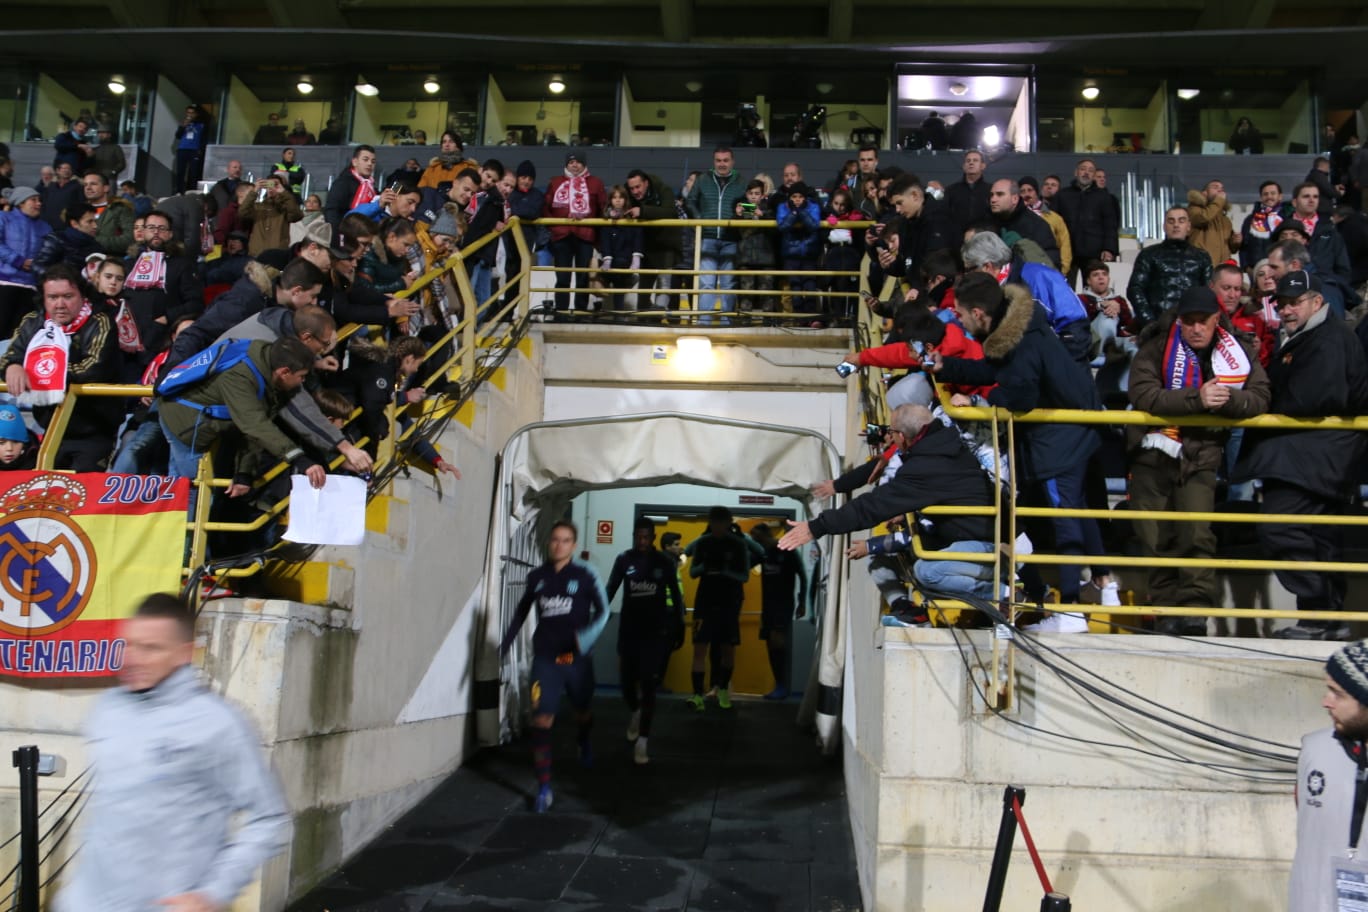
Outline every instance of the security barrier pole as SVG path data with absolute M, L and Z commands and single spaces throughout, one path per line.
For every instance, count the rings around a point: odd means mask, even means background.
M 38 770 L 40 754 L 37 746 L 30 745 L 20 747 L 13 751 L 13 766 L 19 770 L 20 852 L 18 892 L 18 912 L 39 912 L 39 822 L 38 799 Z
M 1069 897 L 1065 895 L 1056 893 L 1049 893 L 1043 897 L 1040 909 L 1043 912 L 1071 912 L 1071 903 Z
M 1017 828 L 1017 820 L 1014 810 L 1014 804 L 1025 801 L 1025 789 L 1009 786 L 1005 788 L 1003 810 L 983 908 L 984 912 L 999 912 L 1008 868 Z

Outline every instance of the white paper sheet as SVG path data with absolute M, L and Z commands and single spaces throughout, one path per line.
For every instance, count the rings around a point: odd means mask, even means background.
M 366 484 L 361 478 L 339 475 L 329 475 L 323 489 L 314 489 L 305 475 L 293 475 L 288 525 L 284 538 L 293 542 L 322 545 L 358 545 L 363 541 L 365 532 Z

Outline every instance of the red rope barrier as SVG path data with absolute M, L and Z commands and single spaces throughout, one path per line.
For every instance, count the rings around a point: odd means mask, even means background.
M 1043 889 L 1046 895 L 1054 892 L 1047 873 L 1035 845 L 1024 817 L 1019 799 L 1013 794 L 1012 801 L 1012 808 Z

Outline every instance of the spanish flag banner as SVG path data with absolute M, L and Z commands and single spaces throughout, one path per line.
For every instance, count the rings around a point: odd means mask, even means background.
M 0 675 L 40 678 L 101 677 L 115 675 L 122 666 L 124 647 L 117 625 L 147 593 L 179 590 L 190 480 L 156 476 L 30 472 L 0 472 Z

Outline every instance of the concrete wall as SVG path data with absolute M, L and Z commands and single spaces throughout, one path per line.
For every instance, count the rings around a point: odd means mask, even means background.
M 866 910 L 961 910 L 981 904 L 1007 784 L 1026 788 L 1026 817 L 1056 889 L 1071 896 L 1075 908 L 1209 912 L 1286 909 L 1286 875 L 1295 843 L 1291 778 L 1295 767 L 1270 761 L 1253 761 L 1178 742 L 1156 727 L 1128 716 L 1126 721 L 1159 744 L 1142 743 L 1090 708 L 1056 676 L 1017 652 L 1017 702 L 1008 714 L 1019 722 L 1077 737 L 1162 750 L 1169 745 L 1202 760 L 1282 769 L 1286 782 L 1270 783 L 1052 738 L 1019 727 L 984 712 L 949 630 L 887 630 L 856 611 L 850 622 L 854 665 L 847 669 L 847 686 L 855 689 L 856 738 L 847 730 L 845 767 Z M 1111 682 L 1209 723 L 1280 742 L 1294 756 L 1301 734 L 1326 724 L 1318 703 L 1323 686 L 1322 661 L 1334 644 L 1283 644 L 1258 656 L 1226 649 L 1217 642 L 1179 642 L 1151 637 L 1053 637 L 1050 646 Z M 1019 837 L 1006 888 L 1003 910 L 1036 910 L 1042 893 Z M 991 651 L 991 631 L 958 634 L 971 639 L 986 663 Z

